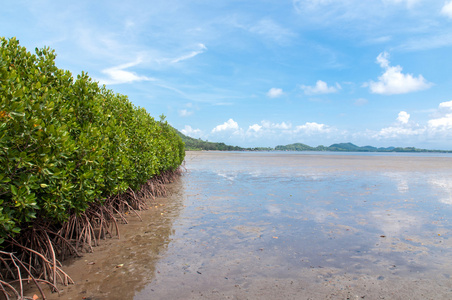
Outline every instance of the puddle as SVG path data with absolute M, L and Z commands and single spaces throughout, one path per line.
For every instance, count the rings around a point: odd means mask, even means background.
M 377 299 L 430 299 L 447 298 L 452 292 L 450 277 L 452 266 L 452 199 L 452 157 L 327 155 L 278 153 L 243 153 L 187 152 L 187 172 L 174 187 L 174 193 L 170 198 L 160 199 L 153 210 L 144 213 L 142 221 L 127 225 L 120 240 L 108 242 L 83 258 L 82 266 L 74 269 L 82 283 L 65 289 L 65 299 L 79 299 L 84 296 L 94 299 L 247 299 L 297 299 L 301 297 L 316 299 L 356 298 Z M 87 265 L 92 260 L 95 264 Z

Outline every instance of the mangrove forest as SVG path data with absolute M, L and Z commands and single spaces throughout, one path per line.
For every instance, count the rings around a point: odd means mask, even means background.
M 171 181 L 178 175 L 185 155 L 184 143 L 174 128 L 167 123 L 163 115 L 157 121 L 143 108 L 134 106 L 125 95 L 117 94 L 96 82 L 83 72 L 74 79 L 70 71 L 59 69 L 55 64 L 55 51 L 48 48 L 36 49 L 33 54 L 19 44 L 18 39 L 0 38 L 0 65 L 0 295 L 8 299 L 28 299 L 23 293 L 24 282 L 34 283 L 45 300 L 42 282 L 53 291 L 58 291 L 58 285 L 71 283 L 70 274 L 66 274 L 62 269 L 60 261 L 71 255 L 78 255 L 84 251 L 91 251 L 100 239 L 118 234 L 118 223 L 127 221 L 124 214 L 146 208 L 150 198 L 166 193 L 163 184 Z

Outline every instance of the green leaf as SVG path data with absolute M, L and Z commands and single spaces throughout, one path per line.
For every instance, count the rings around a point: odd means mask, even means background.
M 10 185 L 11 192 L 12 194 L 17 196 L 18 192 L 16 186 L 12 185 Z

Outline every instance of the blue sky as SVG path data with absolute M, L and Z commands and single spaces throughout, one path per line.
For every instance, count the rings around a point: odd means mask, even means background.
M 22 45 L 32 51 L 36 47 L 49 46 L 57 52 L 57 66 L 71 71 L 75 76 L 85 70 L 93 78 L 116 92 L 127 95 L 134 104 L 144 108 L 157 118 L 162 112 L 173 126 L 189 136 L 241 146 L 272 146 L 299 142 L 314 146 L 343 142 L 352 142 L 358 145 L 391 146 L 411 146 L 433 149 L 452 149 L 452 0 L 231 0 L 99 1 L 28 1 L 16 0 L 3 2 L 0 12 L 0 36 L 17 37 Z

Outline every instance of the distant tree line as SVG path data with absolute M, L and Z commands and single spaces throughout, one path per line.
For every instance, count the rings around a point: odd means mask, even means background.
M 246 148 L 235 146 L 227 145 L 221 142 L 210 142 L 206 140 L 192 138 L 185 135 L 180 132 L 178 132 L 185 144 L 185 150 L 199 150 L 222 151 L 320 151 L 343 152 L 429 152 L 452 153 L 452 151 L 419 149 L 414 147 L 384 147 L 360 146 L 350 143 L 338 143 L 327 146 L 321 145 L 314 147 L 301 143 L 296 143 L 285 145 L 279 145 L 274 148 L 270 147 L 260 147 Z
M 432 152 L 451 153 L 452 151 L 438 150 L 433 150 L 421 149 L 413 147 L 379 147 L 379 148 L 371 146 L 358 146 L 351 143 L 343 143 L 333 144 L 329 146 L 325 146 L 321 145 L 316 147 L 312 147 L 305 144 L 299 143 L 293 143 L 295 144 L 284 145 L 286 146 L 280 145 L 276 146 L 275 149 L 277 151 L 321 151 L 344 152 Z
M 226 145 L 225 143 L 221 142 L 210 142 L 206 140 L 192 138 L 185 135 L 178 131 L 177 131 L 179 135 L 182 139 L 185 144 L 185 149 L 194 151 L 198 150 L 198 151 L 202 150 L 209 151 L 271 151 L 275 149 L 273 148 L 267 147 L 245 148 L 237 146 Z

